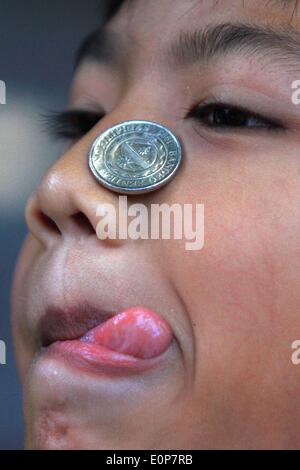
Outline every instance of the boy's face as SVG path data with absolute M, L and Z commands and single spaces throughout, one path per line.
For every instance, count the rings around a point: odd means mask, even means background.
M 30 231 L 17 266 L 13 294 L 13 319 L 17 357 L 24 386 L 27 447 L 39 448 L 286 448 L 300 446 L 297 428 L 300 416 L 299 371 L 291 362 L 291 344 L 300 333 L 300 156 L 300 112 L 291 100 L 291 83 L 300 78 L 298 23 L 294 2 L 140 0 L 122 6 L 118 13 L 106 26 L 117 42 L 105 51 L 97 50 L 98 58 L 83 58 L 74 78 L 71 91 L 71 108 L 104 112 L 105 116 L 88 132 L 66 151 L 48 171 L 28 205 L 27 218 Z M 87 157 L 92 141 L 104 130 L 123 121 L 137 119 L 149 120 L 165 125 L 179 137 L 183 150 L 183 162 L 175 179 L 164 188 L 129 200 L 149 205 L 154 203 L 205 204 L 205 245 L 200 251 L 186 251 L 185 240 L 144 240 L 100 241 L 96 235 L 96 206 L 105 203 L 118 204 L 118 196 L 98 184 L 88 169 Z M 171 345 L 154 367 L 131 374 L 123 373 L 115 375 L 86 372 L 63 359 L 47 353 L 45 338 L 62 339 L 68 323 L 84 322 L 84 313 L 90 310 L 118 312 L 138 304 L 157 311 L 169 324 L 175 337 Z M 192 113 L 196 105 L 207 112 Z M 186 48 L 180 52 L 173 42 Z

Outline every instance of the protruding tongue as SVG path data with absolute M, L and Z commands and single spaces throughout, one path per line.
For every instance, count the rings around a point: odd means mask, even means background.
M 172 339 L 172 332 L 168 324 L 156 313 L 143 307 L 134 307 L 116 315 L 97 327 L 87 332 L 81 340 L 90 343 L 101 346 L 119 353 L 130 355 L 138 358 L 147 359 L 155 357 L 163 353 L 169 345 Z

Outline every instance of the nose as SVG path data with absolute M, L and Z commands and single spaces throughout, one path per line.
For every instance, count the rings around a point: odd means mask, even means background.
M 38 187 L 30 197 L 26 207 L 26 219 L 29 230 L 43 245 L 49 246 L 60 237 L 77 238 L 90 235 L 96 235 L 96 230 L 99 219 L 97 215 L 97 209 L 100 204 L 112 204 L 116 206 L 118 199 L 118 195 L 101 186 L 95 179 L 88 167 L 88 153 L 93 141 L 103 130 L 117 122 L 109 118 L 105 118 L 79 141 L 70 148 L 51 166 L 42 179 Z M 113 242 L 107 240 L 108 244 Z
M 30 197 L 26 207 L 26 219 L 30 232 L 44 245 L 49 246 L 60 237 L 77 238 L 90 235 L 97 236 L 97 227 L 99 220 L 99 205 L 112 204 L 117 212 L 119 194 L 112 191 L 103 186 L 96 180 L 89 167 L 88 158 L 89 151 L 96 138 L 106 130 L 122 122 L 132 120 L 141 115 L 140 111 L 131 104 L 137 101 L 127 96 L 112 112 L 108 114 L 88 133 L 70 148 L 51 166 L 42 179 L 37 189 Z M 159 122 L 164 126 L 169 127 L 168 119 L 162 117 L 160 107 L 146 106 L 147 111 L 143 117 L 145 121 Z M 125 242 L 106 238 L 106 243 L 114 245 Z M 117 226 L 113 232 L 119 233 Z

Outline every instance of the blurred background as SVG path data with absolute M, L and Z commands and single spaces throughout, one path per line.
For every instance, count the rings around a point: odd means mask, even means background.
M 0 141 L 1 151 L 0 186 L 0 340 L 4 340 L 7 346 L 6 365 L 0 365 L 0 449 L 21 449 L 23 445 L 23 430 L 20 388 L 16 371 L 11 340 L 9 302 L 11 280 L 18 252 L 26 232 L 23 214 L 25 202 L 31 191 L 35 188 L 46 169 L 59 155 L 63 147 L 45 134 L 42 123 L 42 115 L 51 110 L 60 110 L 66 106 L 68 89 L 72 74 L 74 52 L 85 35 L 98 25 L 101 20 L 101 0 L 91 0 L 85 2 L 78 0 L 53 0 L 49 2 L 41 0 L 28 0 L 24 3 L 17 0 L 0 0 L 0 79 L 6 83 L 6 104 L 0 104 Z

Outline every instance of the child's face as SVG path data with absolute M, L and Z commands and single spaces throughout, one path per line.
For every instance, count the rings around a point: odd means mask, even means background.
M 28 205 L 27 216 L 30 233 L 25 243 L 16 272 L 13 295 L 13 320 L 17 356 L 24 386 L 27 447 L 43 448 L 233 448 L 295 447 L 300 445 L 297 429 L 300 417 L 299 370 L 291 362 L 291 344 L 300 335 L 300 116 L 299 109 L 291 100 L 293 80 L 300 79 L 299 36 L 278 38 L 275 33 L 286 35 L 289 27 L 300 28 L 293 2 L 227 1 L 140 0 L 126 5 L 105 27 L 118 34 L 117 44 L 93 58 L 83 58 L 74 78 L 71 91 L 71 107 L 106 114 L 99 122 L 64 153 L 48 171 Z M 87 157 L 92 141 L 104 130 L 123 121 L 136 119 L 155 121 L 171 129 L 182 142 L 183 162 L 175 179 L 163 189 L 131 198 L 148 206 L 153 203 L 205 204 L 205 245 L 200 251 L 186 251 L 185 240 L 144 240 L 100 241 L 96 235 L 96 206 L 105 203 L 118 204 L 118 196 L 98 184 L 88 169 Z M 154 367 L 131 374 L 90 373 L 59 357 L 51 357 L 42 346 L 57 339 L 65 339 L 77 322 L 83 325 L 90 311 L 117 312 L 140 304 L 159 313 L 171 326 L 174 336 L 171 346 Z M 201 30 L 184 52 L 169 46 L 181 32 L 190 33 Z M 211 104 L 198 119 L 190 110 Z M 222 23 L 229 23 L 214 34 L 211 30 Z M 269 26 L 265 32 L 256 29 Z

